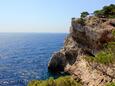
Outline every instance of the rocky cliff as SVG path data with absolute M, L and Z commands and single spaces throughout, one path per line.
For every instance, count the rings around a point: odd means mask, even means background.
M 53 71 L 54 72 L 66 72 L 72 75 L 73 78 L 78 80 L 82 82 L 84 86 L 103 86 L 105 83 L 110 82 L 115 82 L 115 65 L 113 62 L 111 65 L 107 65 L 96 62 L 92 62 L 85 59 L 88 56 L 92 58 L 95 58 L 97 53 L 104 49 L 104 45 L 112 41 L 115 42 L 115 39 L 112 33 L 113 30 L 115 30 L 115 19 L 102 18 L 94 17 L 96 16 L 85 17 L 83 23 L 79 22 L 80 19 L 72 18 L 71 24 L 70 31 L 69 35 L 67 36 L 64 43 L 64 47 L 59 51 L 53 54 L 51 59 L 48 65 L 49 70 Z

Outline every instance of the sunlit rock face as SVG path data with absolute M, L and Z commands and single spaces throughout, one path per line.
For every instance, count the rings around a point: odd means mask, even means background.
M 91 69 L 93 68 L 91 64 L 90 66 L 89 63 L 82 59 L 82 55 L 83 56 L 87 55 L 95 57 L 95 54 L 101 50 L 103 49 L 104 44 L 110 42 L 114 40 L 114 38 L 111 32 L 113 31 L 111 30 L 115 30 L 115 19 L 97 18 L 99 17 L 92 16 L 90 17 L 85 18 L 85 25 L 83 25 L 77 22 L 79 20 L 74 18 L 73 17 L 71 24 L 70 30 L 70 34 L 66 37 L 64 44 L 64 47 L 58 52 L 54 54 L 53 54 L 48 66 L 49 70 L 54 71 L 52 72 L 57 72 L 64 71 L 69 73 L 74 76 L 78 78 L 84 82 L 85 84 L 85 86 L 101 86 L 107 81 L 113 80 L 111 78 L 111 77 L 104 75 L 103 74 L 103 73 L 96 69 L 95 70 Z M 92 77 L 95 76 L 94 79 L 94 81 Z M 114 72 L 115 70 L 110 70 Z M 112 68 L 115 69 L 115 66 Z M 90 71 L 92 74 L 89 73 Z M 87 73 L 89 74 L 88 76 Z M 85 77 L 86 74 L 87 76 Z M 94 82 L 96 81 L 97 83 Z

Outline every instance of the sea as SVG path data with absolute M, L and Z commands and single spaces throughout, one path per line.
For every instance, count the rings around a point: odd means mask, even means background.
M 44 80 L 49 78 L 50 77 L 55 77 L 56 75 L 49 72 L 47 68 L 49 60 L 50 60 L 53 53 L 60 50 L 63 46 L 64 42 L 64 40 L 67 34 L 63 33 L 0 33 L 0 86 L 27 86 L 28 82 L 32 80 Z

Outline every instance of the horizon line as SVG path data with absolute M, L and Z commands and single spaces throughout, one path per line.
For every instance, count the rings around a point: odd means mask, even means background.
M 62 34 L 60 33 L 64 34 L 68 34 L 70 32 L 0 32 L 1 33 L 51 33 L 52 34 L 59 33 Z

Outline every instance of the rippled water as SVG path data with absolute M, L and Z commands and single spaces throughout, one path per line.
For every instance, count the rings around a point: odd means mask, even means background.
M 47 68 L 47 64 L 50 58 L 52 53 L 55 51 L 59 50 L 63 45 L 64 37 L 65 39 L 66 34 L 49 34 L 31 33 L 0 33 L 0 86 L 26 86 L 29 79 L 30 80 L 43 79 L 47 79 L 50 75 L 48 72 Z

